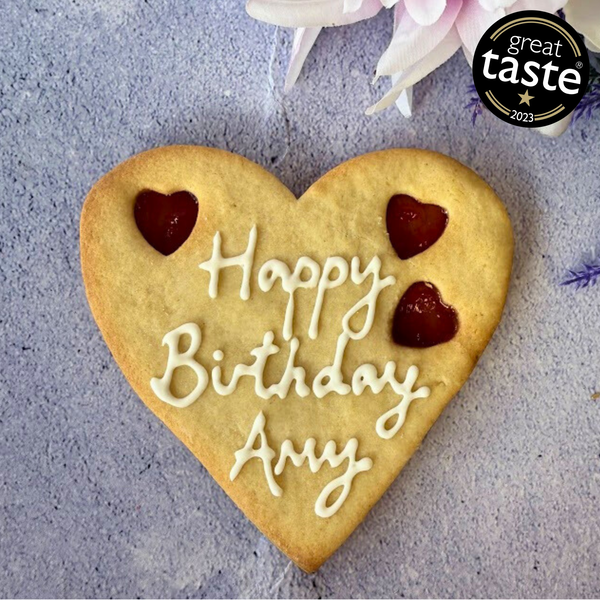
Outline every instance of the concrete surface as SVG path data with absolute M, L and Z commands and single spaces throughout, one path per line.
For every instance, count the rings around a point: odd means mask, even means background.
M 577 124 L 557 141 L 485 116 L 473 127 L 465 109 L 470 74 L 462 56 L 457 56 L 416 88 L 416 116 L 408 122 L 393 110 L 369 119 L 362 112 L 384 89 L 369 86 L 375 63 L 391 35 L 392 15 L 384 12 L 372 21 L 325 33 L 318 41 L 297 87 L 286 98 L 280 94 L 291 35 L 247 18 L 242 0 L 70 0 L 5 0 L 0 10 L 0 325 L 0 595 L 26 597 L 162 596 L 193 597 L 586 596 L 600 595 L 600 401 L 590 398 L 600 387 L 600 288 L 577 292 L 558 286 L 566 268 L 577 264 L 600 239 L 600 120 Z M 445 152 L 479 171 L 506 201 L 514 222 L 517 243 L 513 283 L 505 318 L 475 373 L 433 429 L 422 448 L 356 533 L 317 574 L 309 576 L 296 569 L 254 529 L 190 454 L 135 397 L 111 357 L 88 310 L 79 271 L 78 220 L 85 192 L 101 174 L 137 151 L 173 142 L 207 144 L 239 152 L 272 170 L 298 194 L 327 169 L 356 154 L 394 146 L 419 146 Z

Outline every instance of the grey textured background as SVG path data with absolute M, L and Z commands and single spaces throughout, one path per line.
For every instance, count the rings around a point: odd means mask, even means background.
M 368 85 L 375 64 L 391 33 L 391 14 L 385 12 L 369 22 L 321 35 L 297 87 L 286 98 L 280 93 L 291 35 L 247 18 L 241 0 L 70 0 L 4 0 L 0 9 L 0 346 L 0 596 L 348 597 L 379 596 L 592 596 L 600 594 L 599 542 L 600 402 L 590 398 L 600 387 L 599 289 L 578 292 L 558 286 L 565 269 L 578 263 L 600 238 L 600 168 L 599 121 L 577 124 L 557 141 L 504 124 L 487 114 L 473 128 L 465 106 L 471 73 L 460 55 L 416 87 L 416 117 L 407 121 L 393 110 L 369 119 L 362 112 L 384 89 Z M 298 194 L 329 168 L 354 155 L 385 147 L 420 146 L 446 152 L 477 170 L 503 197 L 513 218 L 516 237 L 514 277 L 505 318 L 471 379 L 434 427 L 420 451 L 354 535 L 317 574 L 308 576 L 293 566 L 254 529 L 184 447 L 138 401 L 114 363 L 89 313 L 79 272 L 78 221 L 84 195 L 98 177 L 134 152 L 170 143 L 199 143 L 237 151 L 270 169 Z

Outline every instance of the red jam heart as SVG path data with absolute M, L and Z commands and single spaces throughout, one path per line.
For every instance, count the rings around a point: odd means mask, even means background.
M 151 190 L 146 190 L 137 195 L 134 211 L 135 220 L 138 228 L 149 244 L 164 255 L 169 255 L 176 251 L 189 237 L 196 223 L 198 212 L 198 201 L 194 195 L 185 191 L 180 191 L 167 196 Z
M 392 336 L 395 343 L 408 347 L 425 348 L 437 345 L 451 340 L 458 330 L 458 319 L 456 311 L 450 306 L 444 303 L 438 290 L 433 284 L 421 281 L 411 285 L 401 298 L 394 315 L 392 327 Z
M 422 203 L 404 193 L 392 197 L 389 201 L 386 216 L 387 231 L 392 245 L 401 260 L 408 259 L 424 251 L 435 243 L 442 235 L 448 223 L 448 212 L 438 205 Z

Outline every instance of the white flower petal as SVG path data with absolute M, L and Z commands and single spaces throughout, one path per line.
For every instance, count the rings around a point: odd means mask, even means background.
M 402 18 L 406 13 L 406 9 L 403 2 L 399 2 L 396 6 L 394 10 L 394 20 L 393 33 L 395 33 L 399 25 Z
M 460 47 L 460 39 L 455 28 L 452 28 L 444 40 L 432 51 L 420 61 L 402 74 L 394 85 L 384 96 L 380 101 L 367 109 L 366 114 L 370 115 L 380 111 L 393 104 L 404 90 L 412 86 L 429 74 L 450 58 Z
M 247 13 L 252 17 L 270 24 L 296 28 L 305 27 L 327 27 L 351 24 L 375 16 L 382 8 L 381 0 L 363 0 L 359 9 L 353 12 L 344 12 L 345 0 L 248 0 L 246 4 Z
M 537 128 L 535 129 L 540 133 L 549 137 L 557 137 L 561 135 L 565 132 L 569 125 L 573 117 L 573 113 L 571 113 L 559 121 L 553 124 Z
M 578 32 L 582 33 L 589 42 L 596 48 L 600 47 L 600 5 L 598 0 L 571 0 L 564 9 L 566 19 Z
M 517 0 L 479 0 L 479 4 L 486 10 L 491 12 L 501 8 L 507 8 L 512 6 Z
M 413 19 L 420 25 L 426 26 L 435 23 L 442 15 L 446 6 L 446 0 L 404 0 L 407 11 L 408 11 Z
M 378 62 L 376 73 L 376 77 L 393 74 L 407 69 L 420 60 L 436 47 L 446 36 L 452 27 L 463 3 L 462 0 L 448 0 L 448 5 L 440 19 L 433 25 L 423 27 L 418 25 L 406 10 L 399 18 L 391 43 Z
M 399 0 L 380 0 L 382 4 L 385 8 L 390 8 L 397 4 Z
M 356 11 L 360 9 L 362 5 L 363 1 L 364 0 L 344 0 L 343 8 L 343 12 L 346 13 L 351 13 Z
M 461 38 L 464 52 L 469 64 L 472 64 L 472 58 L 478 43 L 482 36 L 488 28 L 505 14 L 504 9 L 497 9 L 491 12 L 486 10 L 476 0 L 468 0 L 464 5 L 456 20 L 456 27 Z
M 516 0 L 518 1 L 505 12 L 512 13 L 525 10 L 537 10 L 551 13 L 555 13 L 566 5 L 568 0 Z M 577 0 L 570 0 L 575 1 Z
M 300 73 L 304 63 L 321 30 L 320 26 L 313 28 L 299 28 L 295 31 L 292 50 L 284 87 L 284 92 L 288 92 L 296 82 Z
M 585 42 L 587 48 L 592 52 L 596 53 L 600 53 L 600 46 L 596 46 L 588 39 L 586 39 Z
M 412 86 L 402 91 L 402 92 L 395 102 L 396 106 L 401 113 L 405 118 L 410 118 L 412 115 L 412 106 L 413 88 Z M 392 80 L 393 83 L 393 77 Z

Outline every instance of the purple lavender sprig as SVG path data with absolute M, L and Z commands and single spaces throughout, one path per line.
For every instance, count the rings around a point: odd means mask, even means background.
M 600 73 L 598 70 L 598 63 L 596 57 L 590 53 L 590 71 L 588 87 L 584 96 L 574 111 L 573 119 L 573 123 L 582 117 L 588 120 L 592 117 L 594 112 L 600 109 Z
M 584 263 L 580 268 L 573 270 L 568 270 L 569 277 L 560 284 L 564 286 L 569 285 L 574 285 L 576 289 L 585 288 L 591 285 L 595 285 L 600 275 L 600 262 L 596 262 L 594 263 Z
M 594 112 L 600 108 L 600 83 L 592 84 L 591 88 L 582 99 L 574 112 L 573 122 L 574 122 L 583 117 L 587 120 L 591 118 Z
M 574 111 L 573 122 L 574 122 L 583 117 L 587 120 L 591 118 L 594 112 L 600 108 L 600 82 L 593 82 L 588 88 L 588 90 Z
M 475 85 L 471 84 L 468 88 L 468 91 L 471 96 L 468 104 L 463 107 L 472 111 L 472 125 L 475 126 L 477 117 L 483 114 L 483 108 L 484 106 L 477 92 Z

